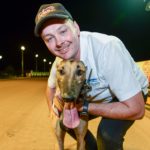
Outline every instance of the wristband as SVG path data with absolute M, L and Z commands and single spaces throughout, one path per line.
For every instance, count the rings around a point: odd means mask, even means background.
M 86 119 L 88 119 L 88 105 L 89 105 L 88 101 L 84 100 L 83 107 L 82 113 L 81 111 L 80 113 L 80 117 Z
M 85 100 L 84 101 L 83 108 L 83 112 L 89 113 L 88 112 L 88 107 L 89 103 Z

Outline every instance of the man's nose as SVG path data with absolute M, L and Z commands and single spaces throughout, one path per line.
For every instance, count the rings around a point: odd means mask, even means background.
M 62 43 L 63 43 L 63 39 L 61 37 L 57 37 L 56 40 L 56 45 L 57 47 L 61 47 Z

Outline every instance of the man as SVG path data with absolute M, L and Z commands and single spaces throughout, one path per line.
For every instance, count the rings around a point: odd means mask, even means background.
M 94 137 L 92 135 L 89 130 L 85 138 L 86 144 L 86 149 L 97 149 L 106 150 L 123 150 L 123 143 L 126 132 L 134 122 L 135 120 L 140 119 L 144 116 L 144 97 L 146 98 L 147 93 L 148 81 L 145 76 L 137 66 L 124 45 L 121 40 L 116 37 L 94 32 L 80 32 L 79 26 L 73 19 L 70 13 L 66 10 L 62 4 L 58 3 L 51 4 L 46 4 L 41 6 L 36 16 L 35 23 L 35 35 L 41 37 L 46 45 L 50 52 L 56 56 L 56 60 L 53 64 L 48 82 L 47 91 L 48 107 L 51 112 L 53 99 L 56 93 L 55 76 L 55 67 L 60 60 L 63 59 L 68 60 L 66 59 L 82 60 L 87 67 L 87 78 L 89 75 L 92 68 L 92 72 L 90 80 L 86 81 L 92 86 L 92 91 L 87 94 L 93 96 L 97 94 L 97 97 L 94 98 L 95 103 L 89 103 L 86 107 L 86 111 L 91 115 L 98 116 L 102 117 L 101 121 L 98 127 L 97 136 L 97 146 L 96 146 Z M 78 111 L 83 111 L 83 105 L 77 105 Z

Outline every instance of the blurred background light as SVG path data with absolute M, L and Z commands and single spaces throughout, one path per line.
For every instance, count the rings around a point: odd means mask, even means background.
M 150 1 L 147 1 L 145 8 L 146 11 L 150 11 Z

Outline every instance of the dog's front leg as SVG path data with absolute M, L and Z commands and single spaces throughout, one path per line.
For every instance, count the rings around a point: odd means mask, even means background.
M 64 150 L 64 141 L 65 133 L 66 133 L 62 128 L 61 130 L 60 124 L 60 120 L 58 120 L 56 124 L 55 133 L 57 140 L 59 148 L 59 150 Z
M 85 150 L 85 142 L 84 138 L 86 134 L 88 127 L 88 122 L 86 120 L 82 120 L 81 118 L 79 126 L 73 130 L 75 130 L 75 132 L 77 140 L 77 150 Z

